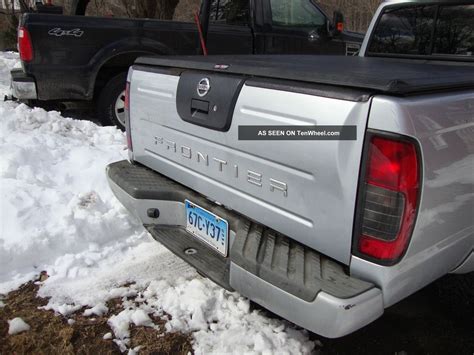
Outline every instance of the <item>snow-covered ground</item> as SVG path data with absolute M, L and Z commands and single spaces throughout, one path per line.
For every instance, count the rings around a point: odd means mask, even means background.
M 308 353 L 315 347 L 305 332 L 286 322 L 266 317 L 260 312 L 250 309 L 248 300 L 235 293 L 228 292 L 198 274 L 152 239 L 137 221 L 132 218 L 115 198 L 108 187 L 105 176 L 105 167 L 108 163 L 126 158 L 125 140 L 122 132 L 112 127 L 101 127 L 89 122 L 62 117 L 58 112 L 48 112 L 38 108 L 32 109 L 22 104 L 0 101 L 0 293 L 5 293 L 34 278 L 44 269 L 50 276 L 40 288 L 40 297 L 51 297 L 47 307 L 65 316 L 85 306 L 89 308 L 84 315 L 93 316 L 107 313 L 106 300 L 124 296 L 124 311 L 109 318 L 108 322 L 113 332 L 112 336 L 123 351 L 128 350 L 129 324 L 155 326 L 148 315 L 152 314 L 166 318 L 166 330 L 192 333 L 196 354 L 221 353 L 250 354 L 291 353 L 295 354 Z M 19 64 L 16 53 L 0 53 L 0 98 L 9 91 L 9 69 Z M 125 296 L 138 295 L 134 302 L 127 302 Z

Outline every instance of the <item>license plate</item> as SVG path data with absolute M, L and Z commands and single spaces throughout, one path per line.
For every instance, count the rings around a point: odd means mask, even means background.
M 185 199 L 186 220 L 187 220 L 186 230 L 216 250 L 223 255 L 227 257 L 228 245 L 228 222 L 216 215 Z

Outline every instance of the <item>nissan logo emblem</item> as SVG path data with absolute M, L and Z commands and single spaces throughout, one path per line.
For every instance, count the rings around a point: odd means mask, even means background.
M 200 80 L 197 86 L 197 92 L 200 97 L 204 97 L 209 92 L 211 88 L 209 79 L 208 78 L 204 78 Z

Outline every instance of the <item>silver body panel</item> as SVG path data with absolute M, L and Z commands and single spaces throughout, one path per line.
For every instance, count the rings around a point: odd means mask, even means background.
M 248 86 L 244 85 L 235 106 L 232 123 L 228 132 L 215 131 L 185 122 L 179 116 L 176 109 L 177 76 L 131 70 L 131 130 L 134 150 L 130 158 L 153 169 L 215 201 L 349 266 L 351 276 L 374 283 L 377 287 L 351 299 L 336 299 L 321 291 L 313 302 L 305 302 L 233 264 L 230 270 L 230 285 L 239 292 L 276 313 L 308 329 L 328 337 L 343 336 L 375 320 L 387 308 L 449 272 L 466 273 L 474 271 L 474 90 L 402 97 L 376 95 L 366 102 L 353 102 Z M 352 255 L 353 226 L 364 137 L 367 129 L 409 136 L 419 143 L 422 174 L 418 214 L 408 251 L 395 266 L 383 266 Z M 238 141 L 238 125 L 357 125 L 357 141 Z M 111 187 L 122 203 L 144 223 L 150 223 L 146 209 L 154 205 L 167 212 L 163 220 L 171 225 L 183 225 L 185 221 L 183 203 L 133 199 L 111 182 Z M 285 189 L 275 188 L 275 180 L 285 185 Z
M 458 267 L 472 252 L 474 245 L 474 90 L 455 93 L 449 93 L 426 95 L 408 98 L 399 98 L 379 96 L 373 98 L 367 128 L 398 133 L 415 138 L 420 143 L 422 163 L 422 192 L 419 211 L 411 241 L 405 256 L 397 265 L 390 267 L 381 266 L 353 256 L 351 263 L 351 274 L 373 282 L 383 290 L 385 307 L 388 307 Z M 474 271 L 474 264 L 467 261 L 463 273 Z
M 368 128 L 406 135 L 417 139 L 421 147 L 423 181 L 419 212 L 409 247 L 402 261 L 393 267 L 380 266 L 357 257 L 353 257 L 351 263 L 351 274 L 372 281 L 382 289 L 385 307 L 390 306 L 439 278 L 448 273 L 474 273 L 474 90 L 469 91 L 426 95 L 411 98 L 375 97 L 368 122 Z M 387 6 L 408 3 L 438 2 L 434 0 L 388 0 L 381 4 L 375 13 L 366 34 L 372 33 L 381 14 Z M 370 38 L 367 34 L 362 44 L 359 56 L 365 57 Z
M 447 93 L 400 98 L 385 96 L 374 96 L 369 102 L 358 103 L 274 90 L 244 86 L 236 104 L 231 129 L 227 132 L 218 132 L 184 122 L 177 114 L 175 98 L 179 77 L 133 70 L 131 74 L 131 127 L 134 148 L 133 159 L 207 196 L 324 254 L 350 266 L 350 274 L 376 284 L 382 290 L 385 308 L 391 305 L 440 277 L 454 270 L 472 253 L 474 242 L 474 137 L 474 91 Z M 422 192 L 419 211 L 408 252 L 396 266 L 382 266 L 351 255 L 354 213 L 363 139 L 366 128 L 414 137 L 420 143 L 422 166 Z M 248 124 L 274 125 L 291 124 L 352 124 L 358 127 L 358 139 L 354 141 L 275 141 L 238 141 L 237 126 Z M 270 178 L 287 183 L 288 196 L 278 190 L 271 191 Z M 248 182 L 247 170 L 262 175 L 261 187 Z M 461 269 L 465 273 L 473 270 L 469 259 Z M 208 156 L 209 164 L 204 164 L 203 155 Z M 238 174 L 232 169 L 233 165 L 238 165 Z
M 352 229 L 362 147 L 370 102 L 353 102 L 254 87 L 244 85 L 237 100 L 231 126 L 228 132 L 215 131 L 185 122 L 179 116 L 176 109 L 176 93 L 179 77 L 133 70 L 131 78 L 131 129 L 133 140 L 133 159 L 232 209 L 237 211 L 347 265 L 350 261 L 351 251 Z M 357 125 L 357 141 L 238 141 L 238 125 Z M 283 184 L 285 191 L 280 188 Z
M 455 269 L 451 271 L 451 273 L 456 274 L 465 274 L 474 271 L 474 252 L 471 252 L 467 258 Z

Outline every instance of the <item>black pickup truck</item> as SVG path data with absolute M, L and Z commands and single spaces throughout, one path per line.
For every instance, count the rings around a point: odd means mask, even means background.
M 124 127 L 124 92 L 127 70 L 137 57 L 150 54 L 169 55 L 197 54 L 200 47 L 198 27 L 195 23 L 146 19 L 70 16 L 36 13 L 27 13 L 21 18 L 18 34 L 18 43 L 23 69 L 12 71 L 12 94 L 20 100 L 56 101 L 88 100 L 96 102 L 99 116 L 106 124 L 115 124 Z M 311 0 L 212 0 L 210 4 L 209 23 L 207 30 L 207 49 L 210 54 L 329 54 L 352 55 L 358 52 L 364 35 L 345 31 L 341 27 L 342 14 L 336 12 L 333 21 Z

